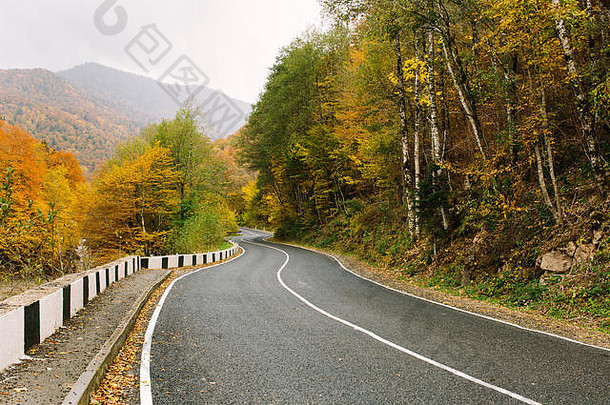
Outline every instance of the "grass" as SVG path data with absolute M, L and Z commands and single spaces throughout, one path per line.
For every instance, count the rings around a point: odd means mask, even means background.
M 437 270 L 429 277 L 417 277 L 418 284 L 425 287 L 432 287 L 454 295 L 464 295 L 473 299 L 491 302 L 512 308 L 534 310 L 552 318 L 572 321 L 592 327 L 602 332 L 610 334 L 610 271 L 607 266 L 603 267 L 591 265 L 582 268 L 574 274 L 564 279 L 557 277 L 542 284 L 539 280 L 521 281 L 505 276 L 491 276 L 472 283 L 465 287 L 460 287 L 457 272 Z
M 223 241 L 220 246 L 219 250 L 223 250 L 228 249 L 234 246 L 230 243 L 226 241 Z

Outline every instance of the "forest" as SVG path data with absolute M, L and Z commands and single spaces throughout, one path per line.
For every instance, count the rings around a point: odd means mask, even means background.
M 23 279 L 44 281 L 70 272 L 79 271 L 129 255 L 154 255 L 203 252 L 221 247 L 228 232 L 237 230 L 236 211 L 242 206 L 241 187 L 248 180 L 248 173 L 241 172 L 235 165 L 230 145 L 217 146 L 204 136 L 197 109 L 189 107 L 178 111 L 175 119 L 149 125 L 139 134 L 119 145 L 114 155 L 87 181 L 77 160 L 71 153 L 56 151 L 18 127 L 0 120 L 0 266 L 2 279 Z
M 588 319 L 595 327 L 610 331 L 610 228 L 608 188 L 608 161 L 610 126 L 610 8 L 604 0 L 322 0 L 331 28 L 310 31 L 282 50 L 245 128 L 237 135 L 240 161 L 258 174 L 257 181 L 244 189 L 248 205 L 243 218 L 246 224 L 272 226 L 277 238 L 355 254 L 403 279 L 444 290 L 519 307 L 538 308 L 550 316 Z M 570 268 L 558 271 L 541 268 L 549 251 L 568 256 Z
M 606 1 L 589 0 L 322 0 L 328 23 L 325 28 L 312 29 L 281 50 L 245 127 L 228 139 L 212 142 L 205 135 L 197 108 L 186 106 L 173 119 L 152 124 L 119 145 L 94 174 L 85 176 L 72 153 L 57 151 L 7 121 L 0 121 L 0 278 L 49 278 L 128 255 L 155 255 L 201 251 L 221 246 L 227 233 L 242 225 L 274 229 L 276 238 L 354 255 L 399 280 L 511 306 L 529 308 L 555 317 L 579 320 L 604 331 L 610 331 L 610 214 L 609 182 L 610 122 L 610 8 Z
M 43 69 L 22 70 L 18 69 L 4 70 L 0 69 L 0 114 L 10 123 L 18 126 L 53 148 L 74 154 L 83 169 L 85 176 L 88 180 L 104 162 L 111 157 L 116 145 L 141 129 L 143 125 L 139 125 L 133 118 L 129 117 L 118 108 L 110 105 L 105 105 L 93 96 L 54 73 Z

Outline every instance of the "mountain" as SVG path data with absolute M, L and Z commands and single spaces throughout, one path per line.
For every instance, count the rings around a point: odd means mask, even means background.
M 140 129 L 141 125 L 127 118 L 61 77 L 52 72 L 42 69 L 31 70 L 0 70 L 0 115 L 9 122 L 24 129 L 53 148 L 71 152 L 90 173 L 112 154 L 115 145 Z
M 173 118 L 177 110 L 181 105 L 169 96 L 158 82 L 146 77 L 118 70 L 94 63 L 87 63 L 65 71 L 58 72 L 58 74 L 76 86 L 80 87 L 110 108 L 119 111 L 132 120 L 142 125 L 165 118 Z M 218 109 L 214 114 L 210 114 L 210 110 L 214 108 L 214 96 L 219 93 L 212 89 L 205 86 L 197 95 L 196 102 L 208 124 L 206 128 L 207 135 L 213 139 L 221 139 L 235 132 L 245 124 L 245 118 L 251 107 L 249 103 L 234 98 L 223 99 L 229 110 Z M 180 92 L 185 90 L 187 86 L 173 85 Z M 229 119 L 221 120 L 226 112 Z
M 53 148 L 72 152 L 87 172 L 91 173 L 113 154 L 116 144 L 139 132 L 145 125 L 167 118 L 173 118 L 180 105 L 173 100 L 155 80 L 92 63 L 88 63 L 68 70 L 56 73 L 43 69 L 22 69 L 0 70 L 0 116 L 12 124 L 18 125 Z M 223 138 L 235 132 L 245 124 L 245 116 L 251 106 L 241 100 L 213 98 L 221 93 L 205 87 L 198 95 L 197 99 L 202 115 L 208 122 L 204 132 L 212 139 Z M 183 86 L 175 87 L 184 90 Z

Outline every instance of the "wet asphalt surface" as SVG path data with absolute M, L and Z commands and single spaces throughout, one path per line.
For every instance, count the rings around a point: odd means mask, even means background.
M 281 275 L 286 285 L 311 303 L 329 313 L 368 330 L 400 346 L 493 385 L 543 404 L 610 404 L 610 352 L 519 329 L 416 299 L 378 286 L 348 273 L 329 257 L 297 248 L 263 242 L 259 234 L 246 230 L 240 244 L 247 251 L 235 261 L 188 276 L 175 284 L 161 312 L 153 340 L 151 372 L 154 404 L 519 404 L 523 402 L 417 359 L 323 315 L 306 305 L 280 285 L 276 273 L 287 258 L 283 253 L 260 245 L 275 246 L 289 254 L 290 259 Z

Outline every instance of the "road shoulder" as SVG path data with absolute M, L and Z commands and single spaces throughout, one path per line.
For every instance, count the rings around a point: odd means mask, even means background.
M 9 368 L 0 375 L 0 404 L 27 403 L 61 403 L 98 353 L 125 320 L 135 302 L 139 301 L 148 290 L 166 276 L 167 271 L 155 271 L 142 270 L 127 278 L 123 279 L 109 287 L 105 292 L 91 301 L 87 307 L 70 320 L 68 324 L 38 346 L 28 352 L 29 359 Z
M 601 332 L 577 326 L 567 322 L 547 317 L 530 310 L 526 311 L 509 308 L 489 302 L 476 300 L 467 297 L 453 295 L 439 290 L 418 286 L 400 278 L 398 273 L 388 269 L 375 268 L 352 256 L 297 244 L 272 241 L 272 242 L 300 248 L 335 257 L 348 269 L 359 276 L 396 290 L 445 305 L 457 308 L 461 310 L 488 317 L 524 328 L 556 335 L 589 345 L 610 349 L 610 336 Z
M 142 349 L 146 333 L 150 320 L 164 293 L 176 279 L 200 270 L 219 266 L 240 256 L 244 251 L 240 248 L 237 254 L 222 261 L 205 265 L 173 269 L 170 274 L 152 294 L 141 310 L 134 323 L 133 327 L 129 333 L 123 346 L 108 369 L 99 386 L 91 398 L 90 404 L 140 404 L 140 377 L 139 373 L 142 354 Z

